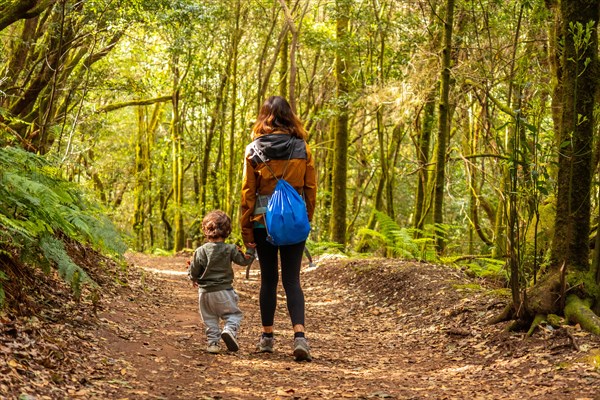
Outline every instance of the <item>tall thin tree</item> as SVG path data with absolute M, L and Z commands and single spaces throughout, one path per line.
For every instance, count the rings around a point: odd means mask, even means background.
M 435 224 L 440 228 L 444 221 L 443 214 L 445 178 L 447 144 L 451 125 L 449 109 L 450 109 L 449 102 L 451 62 L 453 23 L 455 0 L 446 0 L 446 12 L 444 24 L 444 34 L 442 54 L 442 69 L 440 87 L 439 113 L 438 118 L 437 147 L 435 174 L 434 209 L 433 215 Z M 436 248 L 440 254 L 445 248 L 445 238 L 440 229 L 437 229 Z
M 334 154 L 333 161 L 332 194 L 331 238 L 334 242 L 345 245 L 346 241 L 347 183 L 347 161 L 349 136 L 348 131 L 348 57 L 346 46 L 349 29 L 350 2 L 346 0 L 336 0 L 336 34 L 337 42 L 335 66 L 337 85 L 337 95 L 339 107 L 336 119 L 334 138 Z

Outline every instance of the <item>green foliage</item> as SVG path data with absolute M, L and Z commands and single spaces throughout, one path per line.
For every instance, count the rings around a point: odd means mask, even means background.
M 384 213 L 379 211 L 375 211 L 375 215 L 378 223 L 378 229 L 376 230 L 365 228 L 360 229 L 358 233 L 359 239 L 367 241 L 368 247 L 382 249 L 387 257 L 392 257 L 429 260 L 433 259 L 435 252 L 433 249 L 434 242 L 433 237 L 425 232 L 420 232 L 424 235 L 417 239 L 413 238 L 415 230 L 400 227 L 397 222 Z
M 466 284 L 454 284 L 453 286 L 457 291 L 461 292 L 479 292 L 484 290 L 484 288 L 480 285 L 476 283 L 470 283 Z
M 600 285 L 596 282 L 595 275 L 595 271 L 590 270 L 585 272 L 575 270 L 568 273 L 566 278 L 568 285 L 569 291 L 575 291 L 579 293 L 582 297 L 591 297 L 596 299 L 600 298 Z
M 70 284 L 75 298 L 79 299 L 81 292 L 81 283 L 88 283 L 95 287 L 95 284 L 82 268 L 75 264 L 66 251 L 63 242 L 50 235 L 45 235 L 39 240 L 39 245 L 45 258 L 53 262 L 58 268 L 59 273 L 64 280 Z
M 72 184 L 60 178 L 55 168 L 45 158 L 14 148 L 0 148 L 0 229 L 7 233 L 0 236 L 0 246 L 8 244 L 21 250 L 22 257 L 47 271 L 50 265 L 55 265 L 63 278 L 70 283 L 76 297 L 80 294 L 81 283 L 93 283 L 86 273 L 69 257 L 63 243 L 56 237 L 62 234 L 74 240 L 88 243 L 102 251 L 116 255 L 122 254 L 126 248 L 115 229 L 99 208 L 85 199 L 82 193 Z
M 155 248 L 152 252 L 153 255 L 164 256 L 171 256 L 173 255 L 173 251 L 169 250 L 165 250 L 160 248 Z
M 344 246 L 341 244 L 333 242 L 319 241 L 321 242 L 307 242 L 307 247 L 313 256 L 321 255 L 326 254 L 343 254 L 344 250 Z
M 80 191 L 72 184 L 60 178 L 51 164 L 41 157 L 16 148 L 0 148 L 0 165 L 2 172 L 0 176 L 0 224 L 22 237 L 38 239 L 46 235 L 61 232 L 74 239 L 87 242 L 113 254 L 121 254 L 127 249 L 110 222 L 98 207 L 85 199 Z
M 6 281 L 8 277 L 6 275 L 4 272 L 0 271 L 0 310 L 3 308 L 5 300 L 5 294 L 3 286 L 3 281 Z
M 471 273 L 478 277 L 485 278 L 502 281 L 507 281 L 508 279 L 507 273 L 504 261 L 490 258 L 481 258 L 467 264 L 466 265 L 467 270 Z

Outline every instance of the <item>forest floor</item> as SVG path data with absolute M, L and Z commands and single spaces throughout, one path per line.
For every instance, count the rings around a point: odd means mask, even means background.
M 208 354 L 197 306 L 197 293 L 186 277 L 186 254 L 171 257 L 129 254 L 130 269 L 113 271 L 105 282 L 99 309 L 89 302 L 54 301 L 42 315 L 26 318 L 0 314 L 0 398 L 25 400 L 42 399 L 357 399 L 600 399 L 600 340 L 574 327 L 541 327 L 531 338 L 522 333 L 505 333 L 506 324 L 486 325 L 486 321 L 505 307 L 507 298 L 451 267 L 384 259 L 362 259 L 322 258 L 315 267 L 303 266 L 302 280 L 306 298 L 307 332 L 314 358 L 313 362 L 294 362 L 292 354 L 292 332 L 281 287 L 275 323 L 276 345 L 274 354 L 256 352 L 255 346 L 261 330 L 258 305 L 259 267 L 254 265 L 248 280 L 243 267 L 236 267 L 235 286 L 244 315 L 238 353 Z

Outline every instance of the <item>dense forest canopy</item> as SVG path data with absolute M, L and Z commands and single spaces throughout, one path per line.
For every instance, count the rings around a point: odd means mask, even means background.
M 20 148 L 48 160 L 62 178 L 75 183 L 98 201 L 135 250 L 179 250 L 201 241 L 197 222 L 206 211 L 220 208 L 237 220 L 243 156 L 257 110 L 265 98 L 276 93 L 287 97 L 306 126 L 318 169 L 318 203 L 311 238 L 313 248 L 432 260 L 467 260 L 468 268 L 509 281 L 515 306 L 526 300 L 525 289 L 544 275 L 555 299 L 566 294 L 560 267 L 580 272 L 571 285 L 582 289 L 580 295 L 596 297 L 597 286 L 580 283 L 598 281 L 597 262 L 590 264 L 598 214 L 598 129 L 594 113 L 597 73 L 598 1 L 346 0 L 93 1 L 41 0 L 0 4 L 0 143 L 3 149 Z M 3 227 L 17 229 L 7 221 L 18 216 L 11 207 L 3 206 Z M 541 303 L 527 303 L 533 311 Z

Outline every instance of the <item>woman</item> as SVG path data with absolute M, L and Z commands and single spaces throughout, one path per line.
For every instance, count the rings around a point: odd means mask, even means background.
M 284 179 L 304 196 L 310 221 L 313 217 L 316 199 L 316 178 L 314 164 L 310 149 L 306 142 L 307 135 L 299 119 L 293 112 L 287 100 L 279 96 L 272 96 L 265 101 L 261 108 L 252 133 L 253 142 L 246 148 L 241 207 L 241 217 L 242 237 L 247 248 L 256 247 L 261 271 L 260 306 L 263 331 L 257 348 L 262 352 L 273 352 L 274 339 L 273 326 L 277 298 L 278 272 L 278 256 L 281 260 L 281 268 L 282 282 L 287 296 L 287 306 L 294 332 L 293 352 L 296 361 L 311 360 L 310 349 L 305 336 L 305 301 L 300 282 L 300 269 L 305 241 L 293 245 L 277 246 L 270 244 L 264 222 L 264 215 L 269 196 L 273 193 L 278 177 Z M 262 161 L 257 152 L 261 153 L 266 163 Z

